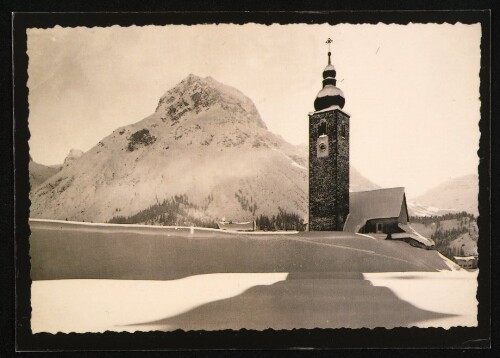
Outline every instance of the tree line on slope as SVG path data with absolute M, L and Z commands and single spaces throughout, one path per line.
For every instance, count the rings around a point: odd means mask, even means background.
M 256 211 L 258 208 L 257 203 L 253 201 L 253 197 L 251 196 L 249 200 L 243 193 L 241 189 L 239 189 L 238 192 L 235 192 L 235 197 L 238 201 L 240 205 L 243 210 L 248 211 L 254 215 L 255 215 Z
M 217 228 L 217 224 L 215 220 L 193 216 L 192 212 L 199 210 L 198 206 L 190 202 L 186 194 L 172 196 L 171 198 L 165 199 L 160 203 L 156 203 L 143 210 L 131 216 L 115 216 L 108 221 L 109 223 L 122 224 L 142 224 L 169 226 L 192 226 Z
M 173 196 L 160 202 L 155 203 L 133 215 L 129 216 L 118 215 L 111 218 L 107 223 L 122 224 L 139 224 L 169 226 L 192 226 L 214 228 L 218 228 L 217 221 L 202 214 L 206 208 L 206 204 L 201 208 L 195 204 L 190 202 L 186 194 Z M 279 207 L 276 215 L 269 216 L 261 214 L 260 216 L 255 217 L 256 226 L 258 230 L 272 231 L 281 230 L 291 230 L 304 231 L 304 221 L 298 214 L 289 212 Z M 208 202 L 213 201 L 213 195 L 209 195 Z M 194 213 L 201 214 L 195 216 Z
M 450 220 L 455 219 L 460 220 L 464 218 L 469 218 L 469 220 L 475 220 L 475 215 L 463 211 L 461 212 L 453 213 L 449 213 L 437 216 L 414 216 L 410 217 L 410 222 L 419 223 L 426 225 L 428 225 L 446 220 Z
M 452 228 L 451 230 L 447 230 L 437 229 L 435 233 L 431 235 L 431 239 L 433 239 L 436 244 L 436 249 L 445 256 L 452 259 L 454 255 L 455 256 L 464 256 L 464 251 L 462 247 L 453 247 L 450 245 L 452 241 L 458 238 L 459 236 L 469 232 L 469 227 L 462 227 L 460 228 Z
M 410 217 L 410 223 L 419 223 L 428 227 L 434 224 L 435 226 L 434 230 L 430 237 L 435 243 L 435 249 L 445 256 L 451 259 L 455 256 L 464 256 L 464 251 L 462 247 L 454 247 L 450 244 L 462 235 L 468 233 L 471 238 L 477 237 L 476 227 L 472 224 L 476 222 L 475 215 L 465 212 L 460 212 L 458 213 L 450 213 L 438 216 L 416 217 Z M 449 220 L 457 220 L 453 227 L 444 227 L 443 222 Z
M 288 212 L 280 207 L 278 209 L 278 214 L 270 217 L 262 214 L 255 219 L 257 228 L 260 230 L 269 231 L 285 230 L 289 230 L 304 231 L 304 220 L 297 213 Z

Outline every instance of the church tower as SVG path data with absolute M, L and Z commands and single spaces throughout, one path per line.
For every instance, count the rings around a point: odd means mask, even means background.
M 328 57 L 328 64 L 323 72 L 323 87 L 319 92 L 314 102 L 315 112 L 309 113 L 309 231 L 342 231 L 349 211 L 349 116 L 343 109 L 345 102 L 344 94 L 336 85 L 336 71 L 331 62 L 331 53 L 329 48 Z M 328 39 L 329 46 L 332 41 Z

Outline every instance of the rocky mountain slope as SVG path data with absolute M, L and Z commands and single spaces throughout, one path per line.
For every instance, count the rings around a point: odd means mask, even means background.
M 32 191 L 42 184 L 48 179 L 54 175 L 59 171 L 59 168 L 50 167 L 36 162 L 30 157 L 29 166 L 29 177 L 31 189 Z
M 350 191 L 352 192 L 365 191 L 378 189 L 382 188 L 380 186 L 372 182 L 368 179 L 363 176 L 358 170 L 351 165 L 350 168 Z
M 478 199 L 479 183 L 477 173 L 465 176 L 451 179 L 441 184 L 418 197 L 408 200 L 409 210 L 411 215 L 425 216 L 440 215 L 448 213 L 465 211 L 478 216 Z
M 64 167 L 69 166 L 69 164 L 78 159 L 83 155 L 83 151 L 76 149 L 71 149 L 67 156 L 65 158 L 63 164 L 53 165 L 49 166 L 38 163 L 32 160 L 30 155 L 29 169 L 30 187 L 31 185 L 30 193 L 34 192 L 37 188 L 40 185 L 53 176 L 58 172 Z
M 140 122 L 117 129 L 76 161 L 66 161 L 62 169 L 32 193 L 31 217 L 106 222 L 118 212 L 122 215 L 131 215 L 173 195 L 187 195 L 190 202 L 205 208 L 203 214 L 213 217 L 227 216 L 235 220 L 246 219 L 253 214 L 240 203 L 248 200 L 257 205 L 256 213 L 273 213 L 279 206 L 289 211 L 305 215 L 307 199 L 305 191 L 306 183 L 306 160 L 299 149 L 268 131 L 251 100 L 235 89 L 220 83 L 209 77 L 205 78 L 190 75 L 162 96 L 155 112 Z
M 66 157 L 61 167 L 66 167 L 68 166 L 76 160 L 77 160 L 84 154 L 83 151 L 82 151 L 78 149 L 71 149 L 67 156 Z

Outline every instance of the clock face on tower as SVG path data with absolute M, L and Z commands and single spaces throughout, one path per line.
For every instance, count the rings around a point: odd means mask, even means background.
M 328 140 L 328 136 L 326 135 L 320 135 L 317 140 L 316 150 L 317 152 L 317 156 L 318 158 L 327 157 L 328 155 L 329 149 Z

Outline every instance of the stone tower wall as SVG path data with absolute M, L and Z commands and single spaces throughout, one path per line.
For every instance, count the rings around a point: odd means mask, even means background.
M 335 109 L 330 111 L 314 113 L 309 117 L 309 231 L 342 231 L 346 219 L 349 212 L 349 116 L 339 109 Z M 328 148 L 324 156 L 318 158 L 318 141 L 320 124 L 323 119 L 327 123 L 326 133 L 328 141 Z M 342 124 L 345 129 L 345 136 L 342 136 Z

